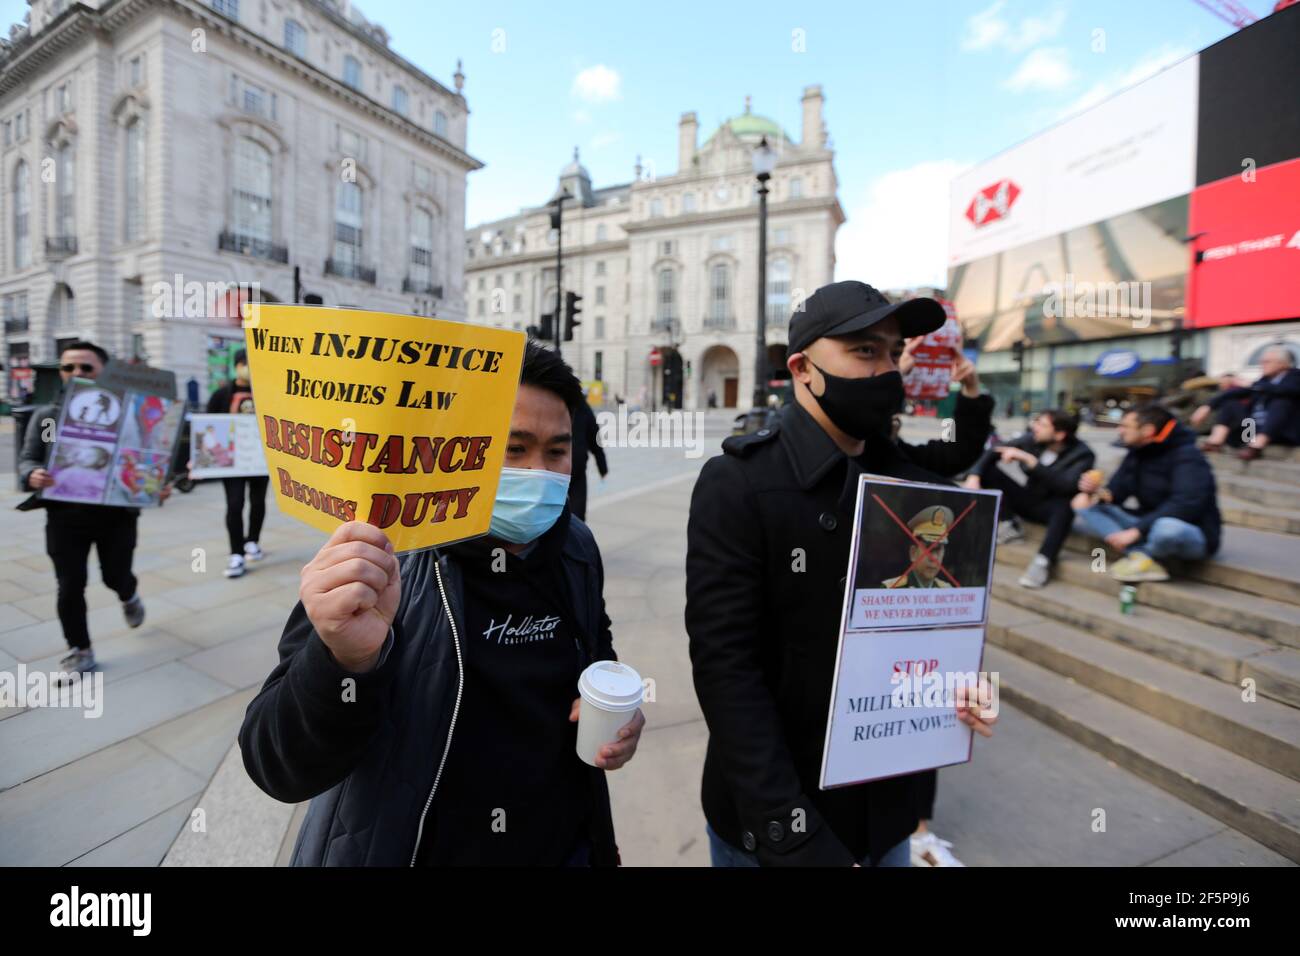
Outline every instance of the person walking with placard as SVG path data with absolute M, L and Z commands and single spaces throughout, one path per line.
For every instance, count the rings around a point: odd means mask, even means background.
M 20 510 L 46 509 L 46 550 L 54 565 L 57 582 L 57 612 L 69 652 L 60 662 L 60 669 L 69 675 L 94 670 L 95 658 L 88 629 L 85 590 L 88 580 L 88 559 L 92 546 L 96 550 L 104 584 L 118 595 L 127 626 L 137 629 L 145 619 L 145 608 L 137 590 L 137 580 L 131 569 L 137 538 L 138 508 L 45 499 L 39 492 L 56 486 L 56 478 L 47 467 L 47 458 L 67 389 L 74 378 L 96 380 L 109 360 L 108 352 L 89 341 L 76 341 L 64 347 L 60 355 L 60 376 L 64 385 L 56 402 L 35 409 L 28 423 L 17 468 L 22 488 L 35 492 L 16 507 Z M 112 456 L 96 447 L 77 451 L 87 459 L 77 461 L 71 471 L 93 463 L 107 466 L 107 461 L 91 462 L 96 453 L 104 459 Z M 170 494 L 170 486 L 164 485 L 159 495 L 161 501 Z
M 892 420 L 905 398 L 898 363 L 905 337 L 924 335 L 943 325 L 946 313 L 936 300 L 920 298 L 894 304 L 865 283 L 846 280 L 818 289 L 791 318 L 787 359 L 796 397 L 767 428 L 723 442 L 723 454 L 705 464 L 693 492 L 688 526 L 686 622 L 696 691 L 710 731 L 701 791 L 714 866 L 797 865 L 909 866 L 910 837 L 918 825 L 918 773 L 824 791 L 818 790 L 845 591 L 859 476 L 865 473 L 926 482 L 942 481 L 912 463 L 891 437 Z M 993 720 L 958 706 L 957 718 L 980 734 L 989 736 Z
M 265 556 L 259 542 L 266 511 L 266 496 L 269 483 L 269 475 L 222 477 L 226 500 L 226 525 L 229 537 L 230 554 L 224 574 L 228 578 L 240 577 L 245 573 L 247 563 L 261 560 Z M 235 375 L 233 381 L 215 390 L 207 403 L 207 412 L 211 414 L 254 414 L 253 394 L 249 374 L 246 351 L 241 349 L 234 355 Z M 243 521 L 244 499 L 247 491 L 249 511 L 246 533 Z

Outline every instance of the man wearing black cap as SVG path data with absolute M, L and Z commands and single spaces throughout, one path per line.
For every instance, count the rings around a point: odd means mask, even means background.
M 723 453 L 706 463 L 693 492 L 688 529 L 686 621 L 696 689 L 710 732 L 701 788 L 714 865 L 909 865 L 909 837 L 917 827 L 917 774 L 821 792 L 818 788 L 859 476 L 866 472 L 909 480 L 942 481 L 913 465 L 890 439 L 892 417 L 903 405 L 903 381 L 896 365 L 906 338 L 928 334 L 945 322 L 945 312 L 934 299 L 918 298 L 894 304 L 864 282 L 844 281 L 819 288 L 791 318 L 787 360 L 796 396 L 769 427 L 724 441 Z M 994 720 L 959 707 L 958 718 L 986 737 Z

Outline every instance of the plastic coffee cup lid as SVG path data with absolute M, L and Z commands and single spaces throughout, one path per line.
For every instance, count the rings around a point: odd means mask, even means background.
M 579 678 L 579 692 L 582 697 L 601 709 L 617 711 L 633 710 L 641 703 L 643 691 L 642 679 L 634 669 L 617 661 L 598 661 L 587 667 Z

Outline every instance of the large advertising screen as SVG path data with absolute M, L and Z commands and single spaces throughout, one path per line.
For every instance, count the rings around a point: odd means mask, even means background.
M 950 209 L 950 266 L 973 261 L 1093 223 L 1189 194 L 1195 186 L 1198 72 L 1198 58 L 1193 56 L 978 166 L 953 181 Z
M 949 269 L 948 294 L 963 324 L 967 342 L 984 350 L 1003 350 L 1024 339 L 1037 346 L 1170 330 L 1183 314 L 1189 255 L 1186 241 L 1189 197 L 1181 196 L 1022 245 Z
M 1196 260 L 1189 285 L 1189 326 L 1206 327 L 1300 317 L 1300 158 L 1255 170 L 1238 174 L 1199 188 L 1191 195 L 1189 229 L 1195 238 Z

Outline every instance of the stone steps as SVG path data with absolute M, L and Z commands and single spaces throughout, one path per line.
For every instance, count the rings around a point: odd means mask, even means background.
M 1217 478 L 1218 490 L 1221 495 L 1244 500 L 1268 508 L 1293 509 L 1300 497 L 1300 488 L 1294 483 L 1274 481 L 1252 475 L 1218 473 Z
M 1218 503 L 1224 523 L 1233 525 L 1295 536 L 1300 535 L 1300 510 L 1288 509 L 1259 505 L 1251 501 L 1219 493 Z M 1300 487 L 1297 487 L 1297 497 L 1300 497 Z
M 1300 556 L 1293 536 L 1234 526 L 1224 526 L 1220 551 L 1209 560 L 1187 564 L 1174 570 L 1185 579 L 1225 588 L 1294 606 L 1300 605 Z M 1065 552 L 1091 554 L 1094 549 L 1105 546 L 1098 540 L 1073 532 L 1066 541 Z M 1026 540 L 1037 544 L 1042 538 L 1044 526 L 1025 523 Z M 1291 646 L 1300 647 L 1300 634 L 1293 634 L 1289 640 L 1282 639 Z
M 1016 581 L 1024 562 L 998 563 L 992 591 L 997 599 L 1194 672 L 1215 678 L 1240 688 L 1244 680 L 1253 680 L 1258 694 L 1293 707 L 1300 707 L 1300 651 L 1280 646 L 1258 636 L 1242 634 L 1217 625 L 1143 604 L 1140 599 L 1132 614 L 1122 614 L 1115 595 L 1073 583 L 1059 573 L 1067 567 L 1059 563 L 1058 574 L 1046 588 L 1035 590 L 1021 587 Z M 1107 576 L 1093 573 L 1086 565 L 1080 565 L 1084 574 L 1110 580 Z
M 986 649 L 984 668 L 1000 674 L 1000 693 L 1007 703 L 1063 733 L 1201 811 L 1294 861 L 1300 862 L 1300 784 L 1228 750 L 1207 741 L 994 645 Z M 1031 613 L 1012 608 L 1013 613 L 1024 615 Z
M 1022 659 L 1043 667 L 1142 713 L 1256 763 L 1262 768 L 1300 782 L 1300 710 L 1261 696 L 1247 702 L 1240 687 L 1182 667 L 1155 656 L 995 598 L 988 626 L 988 641 Z
M 1300 606 L 1196 581 L 1174 579 L 1167 582 L 1144 582 L 1136 585 L 1138 605 L 1165 610 L 1237 632 L 1262 638 L 1279 646 L 1300 648 Z M 1062 555 L 1054 570 L 1053 581 L 1064 581 L 1106 594 L 1115 601 L 1123 585 L 1108 575 L 1092 571 L 1092 562 L 1083 556 L 1068 552 Z M 1037 550 L 1032 544 L 1019 543 L 998 546 L 998 559 L 1019 571 L 1027 565 Z
M 1241 461 L 1234 453 L 1219 453 L 1206 456 L 1217 476 L 1246 476 L 1286 484 L 1300 488 L 1300 463 L 1263 458 L 1248 462 Z

